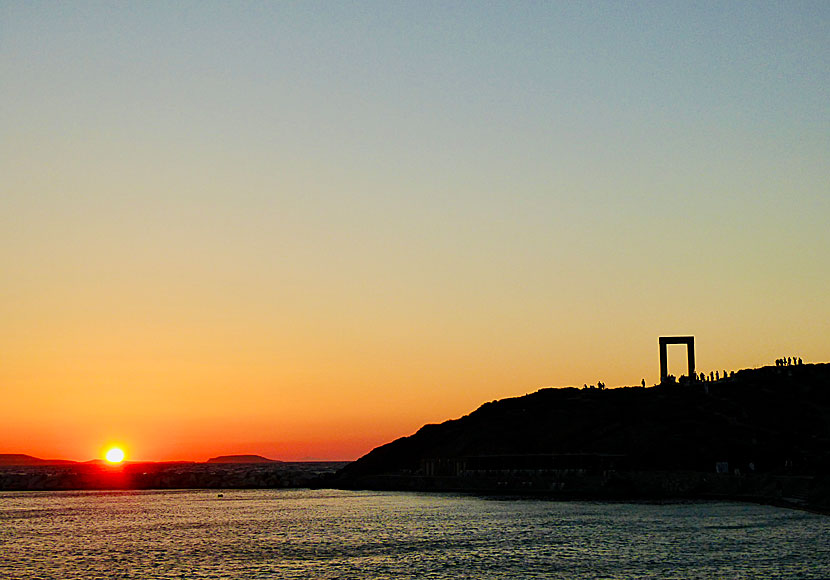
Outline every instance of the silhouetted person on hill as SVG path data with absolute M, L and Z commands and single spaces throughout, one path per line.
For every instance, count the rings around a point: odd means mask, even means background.
M 720 379 L 718 371 L 715 371 L 715 380 L 718 381 Z
M 798 361 L 798 365 L 802 365 L 803 363 L 802 359 L 799 356 Z
M 790 366 L 791 364 L 791 357 L 787 357 L 787 366 Z
M 642 387 L 645 388 L 646 384 L 644 377 L 641 382 Z

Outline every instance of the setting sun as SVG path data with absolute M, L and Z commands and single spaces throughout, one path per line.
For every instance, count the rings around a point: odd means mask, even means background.
M 119 463 L 123 461 L 125 457 L 125 454 L 123 450 L 117 447 L 113 447 L 108 450 L 105 455 L 106 460 L 111 463 Z

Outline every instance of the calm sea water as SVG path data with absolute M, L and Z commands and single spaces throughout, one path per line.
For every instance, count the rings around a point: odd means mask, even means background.
M 777 508 L 735 503 L 702 502 L 658 505 L 483 498 L 458 495 L 290 490 L 231 490 L 218 497 L 216 490 L 144 492 L 0 492 L 0 579 L 133 578 L 137 579 L 380 578 L 457 579 L 594 578 L 830 578 L 830 517 Z

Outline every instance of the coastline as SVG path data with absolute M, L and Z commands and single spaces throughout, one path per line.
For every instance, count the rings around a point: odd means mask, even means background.
M 0 491 L 40 491 L 107 490 L 182 489 L 272 489 L 305 487 L 343 467 L 346 462 L 288 462 L 258 463 L 164 463 L 138 462 L 112 466 L 94 463 L 35 465 L 0 465 Z
M 618 472 L 599 474 L 571 473 L 542 477 L 515 473 L 498 477 L 429 477 L 421 475 L 379 475 L 352 481 L 341 481 L 337 475 L 344 462 L 308 462 L 275 464 L 130 464 L 116 468 L 98 465 L 0 466 L 0 492 L 39 491 L 181 490 L 188 489 L 329 489 L 414 492 L 419 493 L 456 493 L 483 496 L 535 498 L 552 501 L 638 502 L 731 501 L 768 505 L 830 516 L 830 482 L 815 477 L 778 475 L 735 475 L 669 471 L 659 472 Z
M 557 477 L 507 477 L 479 478 L 385 475 L 362 478 L 356 481 L 340 482 L 324 481 L 322 487 L 391 491 L 446 492 L 508 496 L 536 497 L 559 501 L 686 501 L 703 500 L 736 501 L 769 505 L 801 510 L 830 516 L 830 483 L 822 478 L 803 476 L 773 475 L 735 475 L 672 471 L 657 472 L 626 472 L 596 475 L 582 474 L 569 474 Z

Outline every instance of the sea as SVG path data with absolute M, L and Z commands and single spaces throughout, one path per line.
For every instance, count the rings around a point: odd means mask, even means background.
M 770 506 L 727 502 L 637 503 L 588 502 L 443 494 L 291 489 L 285 490 L 232 490 L 36 492 L 0 492 L 0 578 L 7 580 L 134 579 L 526 579 L 530 578 L 577 579 L 830 578 L 830 517 Z

